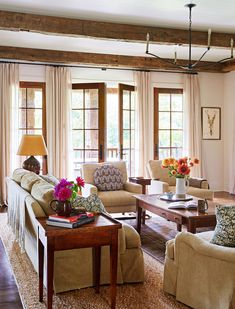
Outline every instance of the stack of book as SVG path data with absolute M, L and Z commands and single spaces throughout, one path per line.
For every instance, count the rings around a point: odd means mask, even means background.
M 80 226 L 94 221 L 95 219 L 95 217 L 93 213 L 86 212 L 78 215 L 74 215 L 69 217 L 61 216 L 54 214 L 49 216 L 46 222 L 48 226 L 49 225 L 58 227 L 69 228 L 76 228 Z

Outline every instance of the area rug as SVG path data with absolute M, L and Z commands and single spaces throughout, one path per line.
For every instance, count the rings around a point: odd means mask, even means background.
M 145 270 L 145 282 L 140 284 L 130 284 L 118 285 L 117 290 L 117 309 L 133 308 L 142 309 L 179 309 L 188 308 L 187 306 L 175 301 L 175 298 L 163 292 L 162 286 L 163 272 L 163 265 L 144 252 Z M 46 309 L 45 298 L 43 303 L 38 303 L 38 279 L 37 274 L 34 270 L 32 265 L 26 254 L 21 252 L 18 243 L 14 241 L 14 236 L 10 228 L 7 224 L 7 214 L 0 214 L 0 235 L 10 262 L 18 287 L 22 302 L 25 309 Z M 109 286 L 101 286 L 100 290 L 100 294 L 95 294 L 94 288 L 87 288 L 55 295 L 53 299 L 53 308 L 60 309 L 64 308 L 71 309 L 101 309 L 110 308 Z

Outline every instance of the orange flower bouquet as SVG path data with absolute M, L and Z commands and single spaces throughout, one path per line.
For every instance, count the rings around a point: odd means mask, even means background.
M 175 158 L 166 158 L 162 160 L 162 168 L 168 168 L 168 174 L 171 178 L 173 176 L 177 178 L 188 178 L 192 167 L 197 164 L 199 164 L 199 160 L 196 158 L 193 159 L 186 157 L 176 160 Z

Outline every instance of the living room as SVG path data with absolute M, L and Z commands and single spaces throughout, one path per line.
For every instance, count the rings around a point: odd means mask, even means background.
M 213 4 L 213 15 L 210 2 L 190 4 L 185 8 L 183 0 L 172 3 L 147 3 L 142 0 L 125 3 L 121 0 L 111 3 L 104 0 L 100 3 L 72 1 L 69 5 L 60 1 L 50 3 L 15 0 L 10 3 L 0 0 L 0 33 L 1 37 L 0 58 L 0 87 L 2 95 L 0 99 L 1 139 L 0 166 L 0 254 L 3 286 L 0 295 L 0 308 L 51 308 L 52 304 L 56 308 L 128 308 L 235 308 L 234 256 L 234 207 L 235 203 L 234 162 L 234 78 L 233 40 L 235 29 L 233 20 L 234 4 L 230 2 L 226 10 L 221 3 Z M 95 204 L 118 220 L 119 250 L 116 268 L 114 258 L 110 260 L 116 271 L 109 278 L 109 253 L 101 251 L 100 287 L 93 288 L 91 253 L 68 255 L 68 267 L 65 256 L 55 253 L 54 272 L 54 283 L 44 281 L 45 289 L 38 294 L 38 272 L 37 217 L 51 216 L 50 199 L 45 201 L 39 195 L 42 189 L 38 176 L 27 175 L 21 167 L 25 160 L 33 154 L 41 164 L 39 175 L 74 180 L 78 177 L 85 178 L 85 187 L 81 190 L 84 200 L 97 195 L 88 207 Z M 182 214 L 185 210 L 168 211 L 168 201 L 147 200 L 150 193 L 171 200 L 170 191 L 177 194 L 177 177 L 171 177 L 167 185 L 165 172 L 172 174 L 173 163 L 168 166 L 163 159 L 177 159 L 191 157 L 187 162 L 190 169 L 190 178 L 201 177 L 193 182 L 189 179 L 188 197 L 204 208 L 204 214 L 192 209 L 189 215 Z M 95 172 L 106 162 L 121 173 L 123 188 L 112 193 L 94 188 Z M 217 204 L 228 208 L 231 213 L 226 221 L 226 234 L 231 243 L 223 245 L 210 244 L 215 229 Z M 26 154 L 20 146 L 25 136 L 36 133 L 43 137 L 43 151 L 36 153 L 37 145 L 30 144 Z M 225 271 L 223 281 L 219 271 L 214 271 L 214 264 Z M 175 249 L 188 242 L 189 246 L 182 249 L 185 255 Z M 190 295 L 196 285 L 201 297 Z M 52 185 L 44 184 L 44 191 L 52 193 Z M 194 67 L 190 66 L 205 52 L 205 56 Z M 75 267 L 72 261 L 75 257 L 79 266 L 84 262 L 84 267 Z M 66 268 L 70 274 L 67 283 L 64 277 Z M 96 243 L 94 251 L 96 258 L 100 253 Z M 204 250 L 213 257 L 204 259 Z M 125 205 L 126 191 L 131 196 Z M 157 169 L 157 161 L 166 168 Z M 198 245 L 202 251 L 202 257 L 196 249 Z M 190 29 L 189 16 L 190 9 L 192 24 Z M 146 190 L 146 197 L 138 196 Z M 25 207 L 14 210 L 21 203 Z M 26 227 L 22 235 L 22 221 Z M 97 230 L 96 239 L 101 241 Z M 47 273 L 45 266 L 44 279 Z

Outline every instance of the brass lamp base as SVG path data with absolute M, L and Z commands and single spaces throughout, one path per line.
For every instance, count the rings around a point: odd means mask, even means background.
M 40 172 L 40 165 L 39 161 L 33 156 L 30 156 L 29 158 L 24 161 L 22 165 L 23 169 L 25 169 L 33 172 L 37 174 L 41 173 Z

